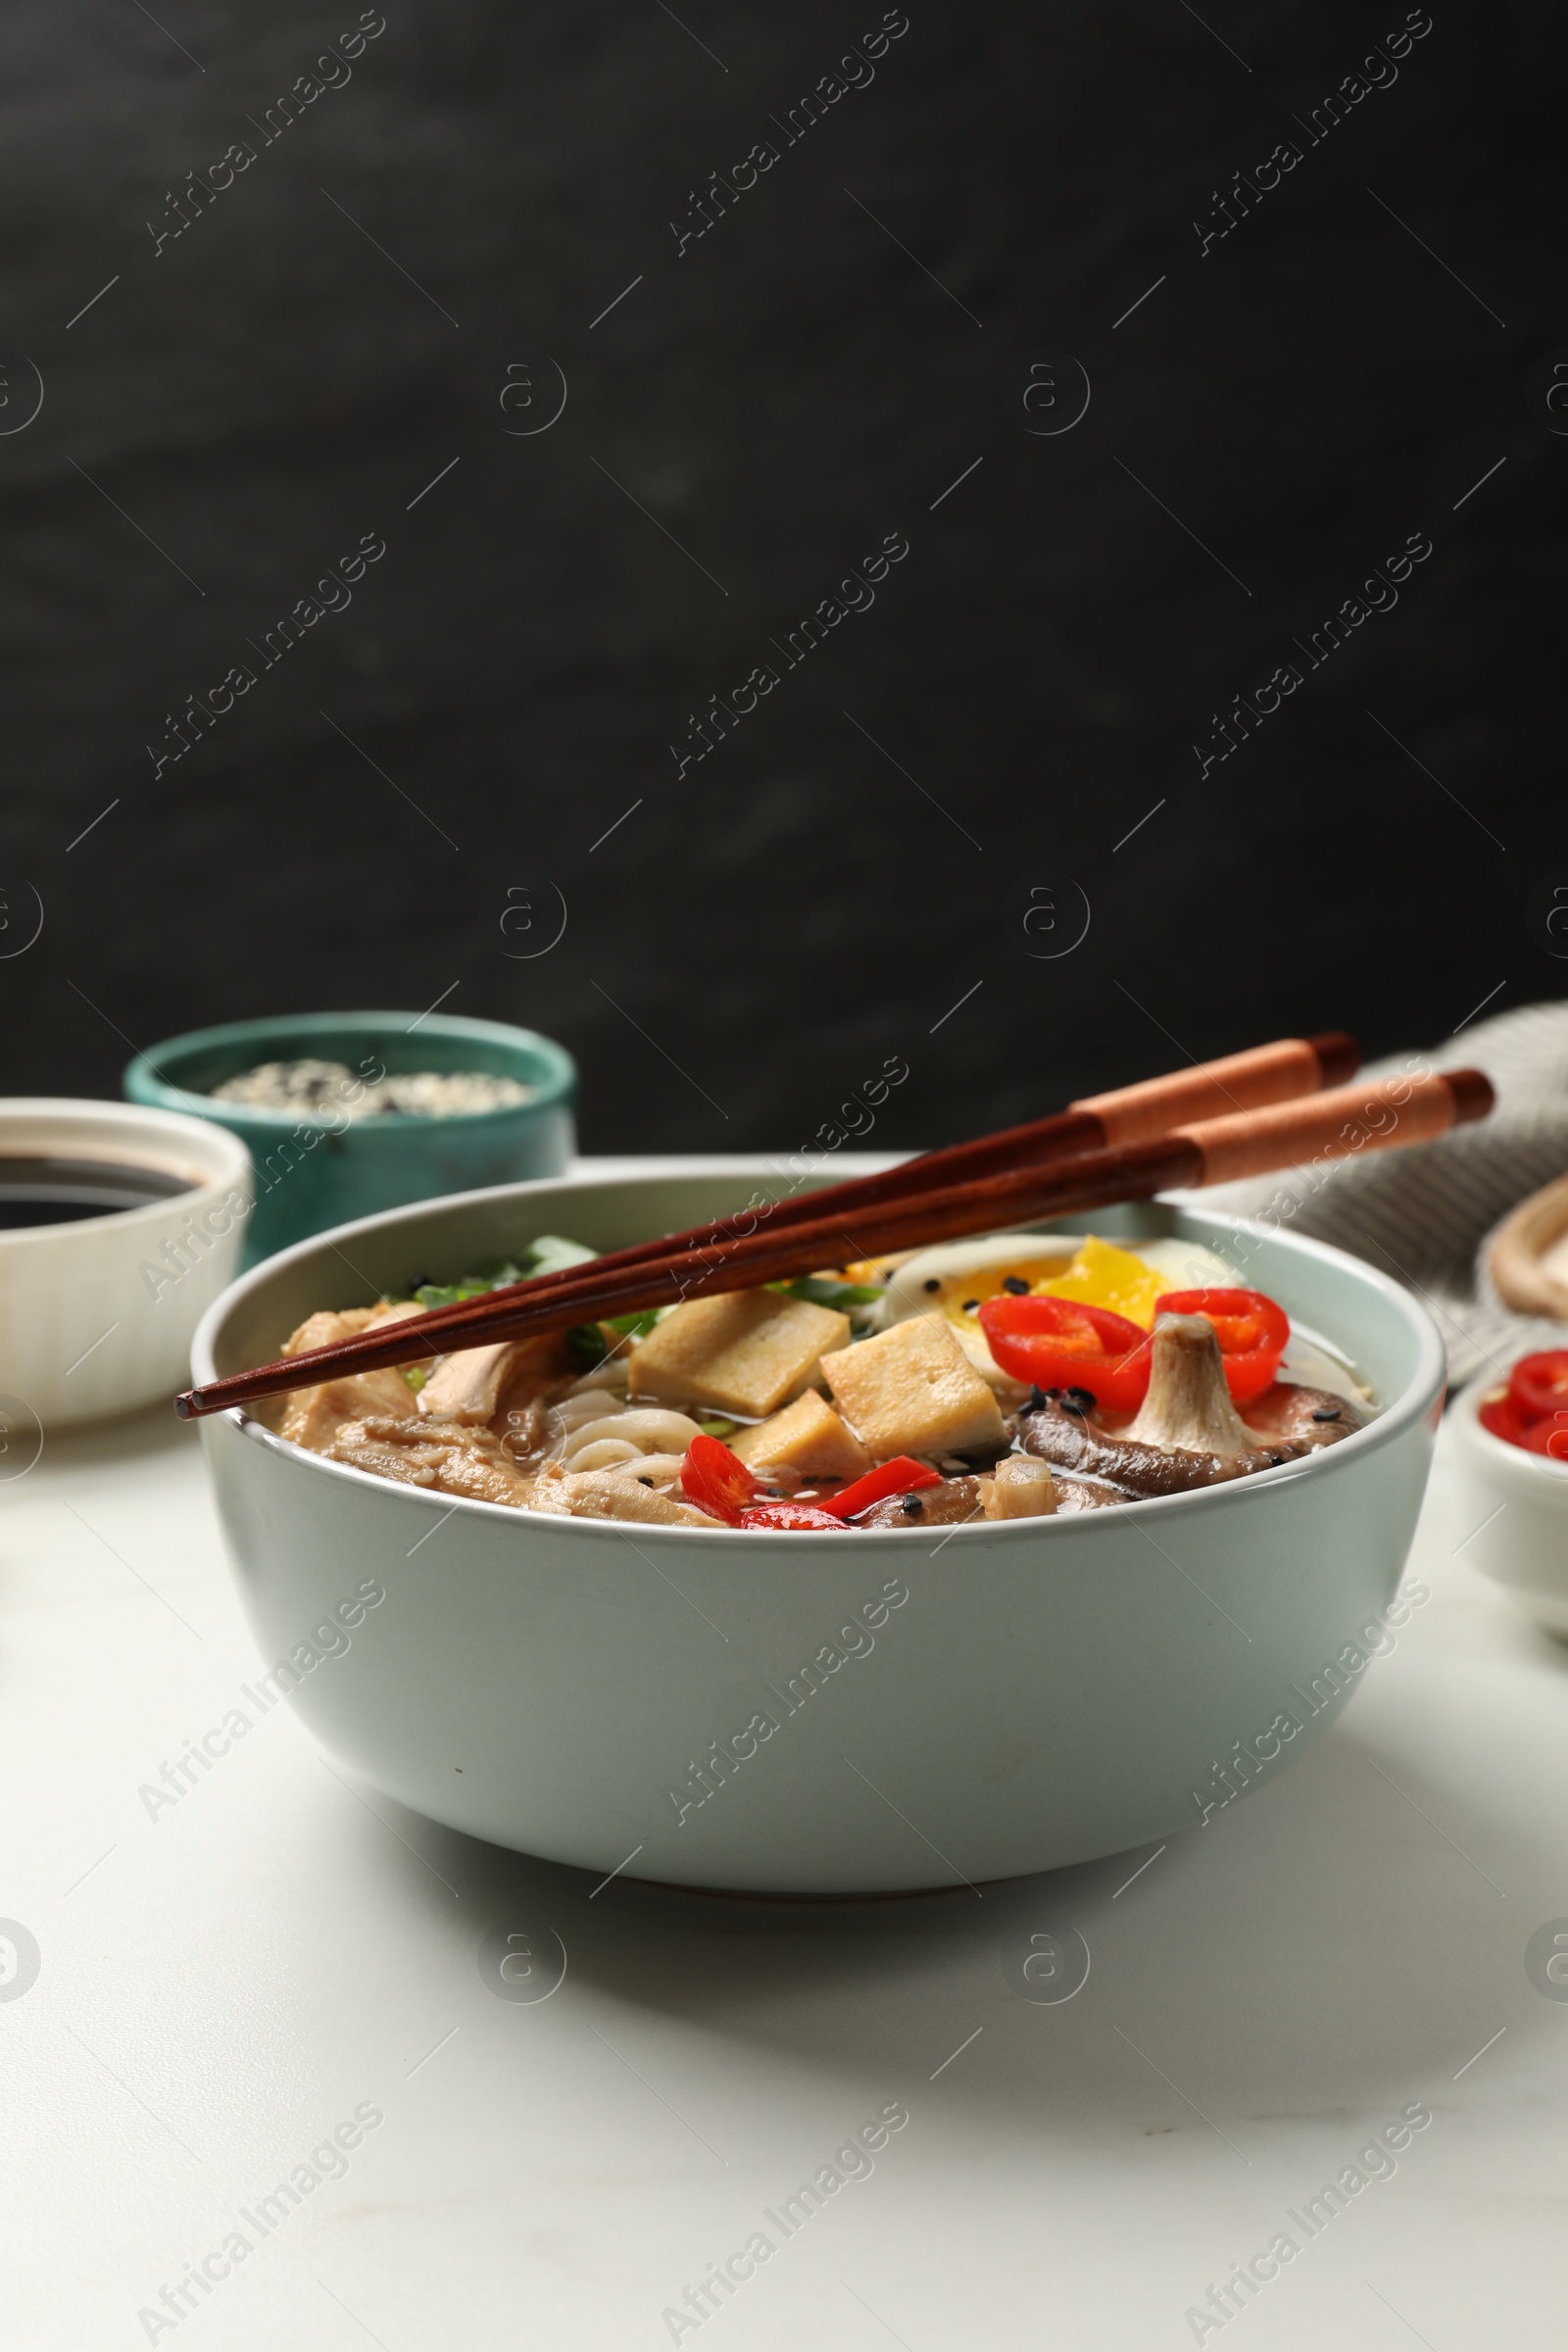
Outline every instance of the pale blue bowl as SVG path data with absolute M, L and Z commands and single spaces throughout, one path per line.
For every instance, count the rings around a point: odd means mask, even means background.
M 1405 1562 L 1425 1486 L 1445 1381 L 1442 1340 L 1420 1304 L 1376 1270 L 1331 1248 L 1195 1209 L 1159 1203 L 1094 1214 L 1096 1230 L 1187 1235 L 1214 1249 L 1351 1358 L 1384 1405 L 1373 1424 L 1312 1457 L 1230 1485 L 1079 1516 L 855 1538 L 710 1533 L 538 1516 L 394 1486 L 295 1448 L 234 1411 L 201 1424 L 242 1599 L 267 1664 L 318 1650 L 293 1696 L 312 1733 L 371 1785 L 435 1820 L 503 1844 L 606 1873 L 636 1853 L 629 1875 L 713 1888 L 850 1894 L 982 1882 L 1072 1864 L 1194 1829 L 1304 1752 L 1355 1690 Z M 555 1231 L 606 1250 L 737 1209 L 768 1172 L 756 1168 L 504 1188 L 381 1215 L 291 1250 L 239 1280 L 208 1312 L 193 1347 L 197 1382 L 267 1360 L 311 1309 L 365 1302 L 421 1271 L 442 1282 Z M 342 1645 L 332 1615 L 367 1584 L 381 1594 Z

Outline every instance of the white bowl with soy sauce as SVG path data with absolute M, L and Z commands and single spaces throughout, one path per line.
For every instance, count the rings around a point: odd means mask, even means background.
M 0 1099 L 0 1478 L 19 1476 L 36 1457 L 44 1430 L 102 1419 L 169 1397 L 185 1383 L 192 1335 L 204 1312 L 235 1273 L 250 1192 L 251 1161 L 245 1147 L 221 1128 L 197 1118 L 116 1103 L 73 1099 Z

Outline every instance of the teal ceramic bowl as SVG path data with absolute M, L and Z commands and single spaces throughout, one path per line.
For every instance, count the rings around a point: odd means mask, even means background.
M 1384 1407 L 1372 1424 L 1313 1457 L 1220 1487 L 1082 1515 L 854 1537 L 703 1532 L 535 1515 L 387 1483 L 289 1446 L 235 1410 L 201 1423 L 223 1529 L 270 1690 L 287 1690 L 314 1736 L 378 1790 L 465 1833 L 595 1871 L 714 1888 L 844 1895 L 985 1882 L 1083 1861 L 1204 1826 L 1299 1756 L 1337 1716 L 1381 1647 L 1425 1488 L 1445 1379 L 1442 1341 L 1420 1304 L 1375 1270 L 1328 1247 L 1191 1208 L 1158 1204 L 1095 1213 L 1099 1232 L 1174 1233 L 1205 1243 L 1350 1356 Z M 607 1250 L 739 1209 L 768 1170 L 731 1162 L 725 1171 L 508 1188 L 393 1212 L 295 1249 L 239 1280 L 208 1313 L 193 1345 L 197 1382 L 268 1360 L 311 1309 L 363 1303 L 423 1270 L 444 1281 L 551 1230 Z
M 122 1092 L 131 1103 L 202 1116 L 223 1127 L 249 1147 L 255 1171 L 255 1200 L 246 1226 L 246 1267 L 325 1229 L 379 1211 L 476 1188 L 562 1175 L 574 1152 L 575 1064 L 562 1046 L 533 1031 L 479 1019 L 400 1012 L 342 1012 L 285 1016 L 239 1022 L 186 1034 L 140 1054 L 123 1072 Z M 340 1061 L 356 1072 L 474 1071 L 514 1078 L 535 1090 L 531 1101 L 516 1107 L 438 1119 L 387 1113 L 352 1121 L 337 1105 L 319 1117 L 212 1102 L 214 1087 L 264 1062 L 310 1057 Z

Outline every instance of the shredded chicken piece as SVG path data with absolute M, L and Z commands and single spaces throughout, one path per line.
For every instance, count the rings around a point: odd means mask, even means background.
M 533 1483 L 529 1500 L 533 1509 L 569 1515 L 712 1529 L 716 1523 L 706 1513 L 641 1484 L 637 1477 L 612 1469 L 567 1472 L 555 1462 L 547 1462 Z
M 341 1433 L 323 1447 L 318 1448 L 326 1459 L 340 1462 L 377 1476 L 430 1490 L 436 1489 L 440 1482 L 434 1462 L 421 1457 L 409 1448 L 370 1439 L 349 1440 Z M 357 1425 L 351 1422 L 343 1426 L 352 1431 Z
M 421 1414 L 447 1416 L 473 1424 L 487 1424 L 497 1412 L 501 1392 L 511 1372 L 516 1348 L 515 1343 L 504 1342 L 453 1353 L 441 1358 L 418 1393 L 417 1405 Z
M 368 1413 L 397 1416 L 412 1410 L 411 1391 L 397 1369 L 385 1368 L 293 1392 L 287 1398 L 276 1428 L 283 1439 L 318 1452 L 329 1448 L 343 1423 Z M 416 1302 L 380 1303 L 373 1307 L 314 1313 L 293 1333 L 281 1351 L 285 1356 L 303 1353 L 420 1312 Z
M 411 1391 L 396 1370 L 383 1369 L 300 1390 L 288 1397 L 278 1432 L 287 1441 L 320 1452 L 329 1448 L 343 1424 L 368 1414 L 393 1415 L 412 1404 Z
M 458 1424 L 372 1414 L 344 1424 L 325 1450 L 327 1457 L 368 1471 L 469 1498 L 523 1508 L 529 1501 L 532 1482 L 516 1468 L 494 1433 Z

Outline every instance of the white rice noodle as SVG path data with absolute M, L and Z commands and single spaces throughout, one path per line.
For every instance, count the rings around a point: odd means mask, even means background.
M 616 1438 L 602 1438 L 575 1446 L 569 1453 L 562 1457 L 573 1472 L 611 1468 L 631 1462 L 641 1463 L 645 1457 L 641 1448 L 624 1440 Z
M 581 1392 L 573 1391 L 558 1400 L 551 1409 L 553 1426 L 560 1435 L 567 1435 L 597 1421 L 620 1414 L 624 1409 L 624 1399 L 601 1387 Z
M 556 1456 L 571 1471 L 611 1466 L 612 1461 L 624 1462 L 641 1455 L 683 1455 L 691 1441 L 701 1434 L 698 1425 L 683 1414 L 664 1408 L 629 1408 L 583 1423 L 567 1431 Z M 607 1446 L 615 1448 L 612 1454 L 604 1450 Z

